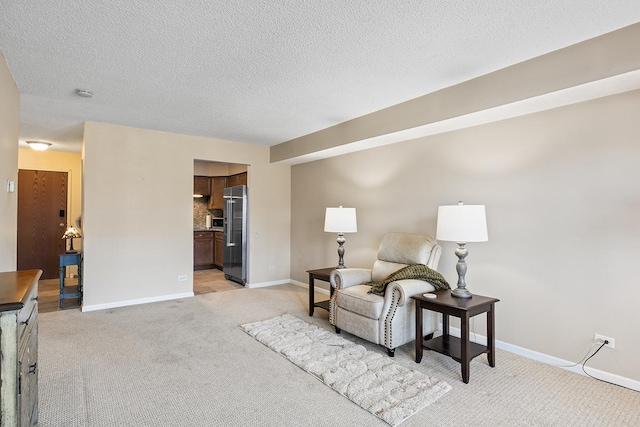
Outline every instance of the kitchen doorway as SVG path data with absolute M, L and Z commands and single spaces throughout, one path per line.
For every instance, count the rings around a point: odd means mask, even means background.
M 225 278 L 224 269 L 223 219 L 224 209 L 224 203 L 223 192 L 225 187 L 240 185 L 247 185 L 248 177 L 248 166 L 244 165 L 194 159 L 193 188 L 193 256 L 194 263 L 193 270 L 193 291 L 195 295 L 213 292 L 243 288 L 243 286 Z

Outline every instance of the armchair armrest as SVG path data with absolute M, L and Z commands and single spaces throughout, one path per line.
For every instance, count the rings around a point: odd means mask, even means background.
M 435 290 L 435 287 L 428 282 L 423 280 L 413 279 L 404 279 L 402 280 L 394 281 L 388 284 L 385 295 L 390 295 L 394 290 L 398 290 L 400 296 L 397 305 L 399 306 L 403 306 L 406 300 L 410 299 L 414 295 L 431 292 Z
M 351 286 L 363 284 L 363 283 L 372 281 L 372 269 L 354 268 L 346 268 L 342 269 L 336 269 L 331 272 L 330 277 L 330 283 L 333 288 L 338 289 L 343 289 Z

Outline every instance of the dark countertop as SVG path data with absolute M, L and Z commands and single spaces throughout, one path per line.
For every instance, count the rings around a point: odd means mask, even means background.
M 39 279 L 43 270 L 21 270 L 23 271 L 5 272 L 0 273 L 0 311 L 9 311 L 21 309 L 25 304 L 24 300 L 32 287 Z

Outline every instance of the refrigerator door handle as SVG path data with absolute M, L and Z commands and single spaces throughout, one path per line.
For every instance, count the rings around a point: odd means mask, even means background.
M 227 197 L 226 204 L 226 242 L 226 246 L 235 246 L 235 243 L 231 241 L 233 229 L 232 224 L 233 213 L 232 209 L 233 205 L 233 200 Z

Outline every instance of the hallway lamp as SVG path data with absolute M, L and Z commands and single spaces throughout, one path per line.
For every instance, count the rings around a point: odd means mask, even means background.
M 443 241 L 452 241 L 457 243 L 458 247 L 455 252 L 458 258 L 456 269 L 458 276 L 457 288 L 451 291 L 452 296 L 460 298 L 471 298 L 472 294 L 466 289 L 465 275 L 467 270 L 467 266 L 465 260 L 468 252 L 465 246 L 467 242 L 481 242 L 488 241 L 488 236 L 485 209 L 485 205 L 465 205 L 460 201 L 458 205 L 446 206 L 439 206 L 438 210 L 437 223 L 436 239 Z
M 65 232 L 62 237 L 63 240 L 68 240 L 70 241 L 70 245 L 69 250 L 66 251 L 66 253 L 77 253 L 77 252 L 73 247 L 73 239 L 76 238 L 80 238 L 81 236 L 79 232 L 75 227 L 71 226 L 69 226 Z
M 356 212 L 355 208 L 345 208 L 341 206 L 339 207 L 326 207 L 324 231 L 327 232 L 337 232 L 339 237 L 337 237 L 339 261 L 337 269 L 345 268 L 344 262 L 343 260 L 345 251 L 343 246 L 345 242 L 344 233 L 352 233 L 357 232 Z

